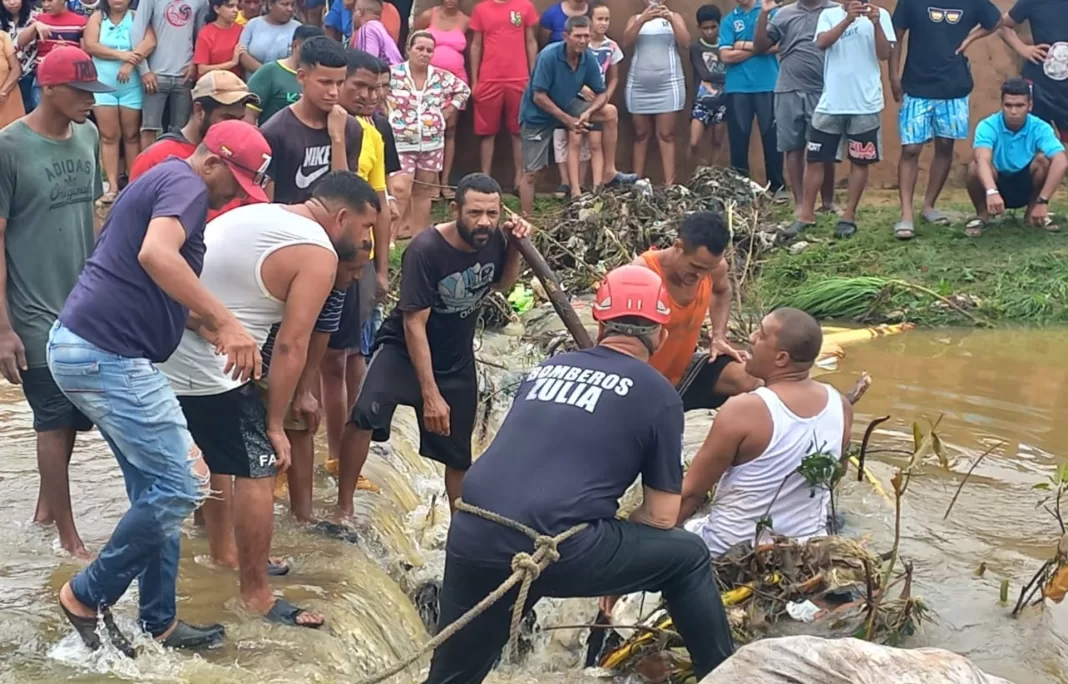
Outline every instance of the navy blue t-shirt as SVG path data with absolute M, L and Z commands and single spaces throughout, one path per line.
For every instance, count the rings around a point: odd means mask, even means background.
M 164 362 L 179 345 L 189 311 L 161 290 L 137 260 L 150 222 L 153 218 L 174 217 L 182 223 L 187 237 L 179 252 L 195 273 L 200 275 L 205 249 L 203 236 L 209 204 L 207 186 L 184 160 L 172 157 L 154 167 L 131 183 L 119 194 L 103 226 L 97 243 L 59 317 L 62 324 L 83 338 L 104 350 L 128 358 L 145 358 L 154 362 Z
M 492 444 L 466 473 L 461 494 L 464 501 L 522 523 L 544 534 L 556 535 L 581 522 L 591 523 L 591 527 L 561 546 L 561 551 L 574 555 L 595 542 L 599 533 L 599 522 L 615 518 L 619 499 L 640 474 L 644 486 L 664 492 L 680 493 L 682 478 L 681 456 L 684 423 L 682 399 L 668 381 L 647 363 L 608 348 L 600 346 L 556 356 L 532 370 L 522 382 L 513 404 Z M 506 562 L 518 551 L 532 552 L 532 542 L 520 533 L 460 511 L 453 517 L 448 542 L 449 553 L 475 563 L 495 564 Z

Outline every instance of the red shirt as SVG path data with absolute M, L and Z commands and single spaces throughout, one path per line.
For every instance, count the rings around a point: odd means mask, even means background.
M 196 146 L 187 141 L 168 138 L 157 141 L 144 150 L 135 160 L 129 171 L 129 181 L 132 182 L 152 168 L 169 157 L 173 156 L 185 159 L 191 156 L 195 152 Z M 207 220 L 209 221 L 226 212 L 237 207 L 251 203 L 248 198 L 243 199 L 234 199 L 220 210 L 208 209 Z
M 469 24 L 471 30 L 483 34 L 483 48 L 479 74 L 479 82 L 528 82 L 531 66 L 527 64 L 526 47 L 526 29 L 538 24 L 538 14 L 529 0 L 484 0 L 475 6 Z
M 37 39 L 37 56 L 42 59 L 56 47 L 67 45 L 79 47 L 87 21 L 87 17 L 65 9 L 58 14 L 38 13 L 34 21 L 50 27 L 52 31 L 49 39 Z
M 193 64 L 200 65 L 211 65 L 227 63 L 232 60 L 234 51 L 239 41 L 243 27 L 235 23 L 227 29 L 222 29 L 213 23 L 209 23 L 202 28 L 196 39 Z M 230 69 L 235 75 L 244 78 L 243 70 L 239 65 Z

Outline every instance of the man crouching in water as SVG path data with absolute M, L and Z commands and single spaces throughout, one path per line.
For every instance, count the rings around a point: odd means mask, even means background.
M 515 401 L 491 446 L 473 465 L 463 481 L 463 498 L 449 528 L 439 627 L 451 624 L 509 577 L 514 554 L 533 551 L 527 536 L 466 511 L 467 503 L 554 536 L 584 522 L 589 526 L 559 545 L 559 561 L 547 567 L 533 583 L 525 609 L 529 611 L 541 597 L 594 597 L 641 591 L 661 591 L 692 659 L 697 678 L 705 676 L 733 653 L 733 642 L 705 545 L 694 535 L 674 527 L 680 507 L 683 402 L 668 381 L 647 362 L 667 339 L 668 295 L 660 277 L 650 269 L 629 265 L 609 272 L 592 308 L 600 328 L 596 347 L 556 356 L 533 370 L 520 386 Z M 483 681 L 508 638 L 508 623 L 519 589 L 512 590 L 435 651 L 426 684 L 474 684 Z M 616 518 L 618 500 L 640 474 L 643 486 L 643 503 L 625 521 Z
M 728 400 L 719 411 L 683 482 L 679 525 L 692 516 L 713 486 L 717 486 L 709 515 L 689 521 L 684 527 L 702 536 L 713 556 L 721 555 L 737 542 L 754 541 L 758 521 L 766 517 L 773 521 L 769 533 L 803 540 L 827 534 L 830 491 L 824 488 L 813 489 L 797 471 L 805 457 L 821 452 L 840 462 L 850 439 L 853 415 L 852 405 L 830 385 L 812 380 L 809 375 L 822 345 L 822 332 L 817 320 L 797 309 L 783 307 L 766 316 L 752 336 L 747 372 L 764 382 L 765 386 Z

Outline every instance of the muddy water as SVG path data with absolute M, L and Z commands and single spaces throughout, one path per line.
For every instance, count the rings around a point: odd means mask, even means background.
M 438 575 L 448 512 L 441 498 L 440 473 L 417 457 L 414 416 L 401 413 L 390 448 L 374 450 L 366 473 L 384 489 L 382 495 L 358 494 L 357 516 L 361 542 L 348 544 L 315 536 L 288 521 L 280 504 L 274 552 L 291 560 L 291 576 L 272 580 L 277 592 L 291 601 L 323 611 L 331 628 L 320 632 L 268 625 L 244 613 L 236 603 L 236 576 L 206 566 L 207 539 L 187 525 L 179 583 L 179 613 L 186 620 L 224 622 L 229 633 L 225 646 L 199 656 L 154 651 L 149 643 L 137 661 L 125 661 L 107 650 L 90 655 L 67 629 L 53 600 L 54 592 L 79 566 L 58 551 L 53 532 L 28 524 L 37 489 L 31 416 L 17 388 L 0 387 L 0 433 L 5 441 L 0 477 L 5 500 L 0 510 L 0 682 L 80 681 L 257 682 L 322 682 L 354 680 L 406 654 L 427 637 L 408 595 L 422 580 Z M 909 442 L 912 421 L 943 417 L 939 429 L 955 461 L 950 474 L 930 465 L 913 481 L 904 506 L 903 554 L 915 563 L 919 589 L 938 617 L 908 644 L 940 646 L 966 654 L 984 669 L 1019 682 L 1068 682 L 1068 610 L 1032 611 L 1014 622 L 997 599 L 1001 578 L 1011 579 L 1013 596 L 1052 550 L 1057 534 L 1056 523 L 1034 505 L 1040 498 L 1030 488 L 1051 472 L 1068 440 L 1068 426 L 1060 420 L 1068 395 L 1068 332 L 914 332 L 848 348 L 839 370 L 823 377 L 845 390 L 860 370 L 872 372 L 876 382 L 860 406 L 857 436 L 872 416 L 893 415 L 877 434 L 875 448 L 900 448 Z M 117 466 L 101 440 L 90 435 L 79 440 L 71 470 L 75 511 L 81 532 L 91 548 L 100 548 L 127 505 Z M 539 638 L 537 654 L 518 672 L 493 675 L 496 682 L 586 682 L 577 672 L 547 674 L 574 665 L 581 635 L 557 630 Z M 850 532 L 870 536 L 885 549 L 893 535 L 891 508 L 867 485 L 849 482 L 841 499 Z M 548 624 L 587 622 L 594 603 L 573 601 L 538 610 Z M 1000 440 L 1006 444 L 978 466 L 947 522 L 941 519 L 962 473 L 981 451 Z M 479 352 L 486 357 L 521 366 L 524 352 L 513 340 L 496 339 Z M 690 413 L 687 423 L 687 448 L 696 449 L 709 426 L 709 415 Z M 885 484 L 902 455 L 873 454 L 870 467 Z M 334 490 L 328 477 L 320 476 L 316 484 L 320 511 L 327 515 Z M 136 608 L 135 593 L 115 608 L 121 624 L 132 630 Z M 508 379 L 493 371 L 485 381 L 505 386 Z M 418 681 L 418 668 L 394 681 Z M 985 562 L 986 575 L 975 577 L 976 567 Z

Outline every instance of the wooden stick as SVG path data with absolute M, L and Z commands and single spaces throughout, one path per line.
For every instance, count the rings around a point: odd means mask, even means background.
M 521 255 L 541 282 L 554 309 L 580 348 L 585 349 L 594 346 L 587 330 L 571 305 L 557 278 L 541 254 L 529 239 L 524 238 L 515 241 L 516 246 Z M 511 220 L 524 220 L 508 208 L 504 207 Z

